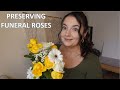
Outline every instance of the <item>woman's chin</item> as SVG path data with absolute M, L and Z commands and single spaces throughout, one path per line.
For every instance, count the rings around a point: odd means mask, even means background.
M 65 44 L 63 45 L 69 47 L 73 45 L 70 43 L 63 43 Z

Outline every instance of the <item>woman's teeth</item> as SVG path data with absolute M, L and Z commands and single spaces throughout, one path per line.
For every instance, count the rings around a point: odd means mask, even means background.
M 64 40 L 68 40 L 68 41 L 73 39 L 66 39 Z

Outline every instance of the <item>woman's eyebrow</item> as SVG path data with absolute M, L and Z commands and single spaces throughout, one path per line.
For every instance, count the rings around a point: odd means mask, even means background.
M 74 28 L 76 26 L 81 27 L 79 25 L 73 25 Z M 67 25 L 63 23 L 63 25 L 67 26 Z
M 63 25 L 67 26 L 67 25 L 63 23 Z
M 75 26 L 80 27 L 79 25 L 78 25 L 73 25 L 73 27 L 77 27 Z

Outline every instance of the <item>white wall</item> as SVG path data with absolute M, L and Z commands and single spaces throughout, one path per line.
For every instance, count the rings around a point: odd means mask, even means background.
M 93 41 L 95 45 L 94 47 L 98 49 L 99 50 L 103 49 L 102 48 L 103 43 L 104 41 L 104 44 L 102 56 L 113 58 L 118 59 L 120 55 L 119 54 L 119 48 L 118 50 L 119 45 L 118 44 L 120 43 L 119 36 L 119 16 L 117 11 L 85 11 L 86 14 L 88 18 L 89 24 L 90 25 L 94 26 L 93 27 Z
M 22 78 L 24 77 L 25 79 L 26 74 L 26 70 L 30 63 L 22 56 L 27 52 L 26 46 L 24 45 L 28 44 L 26 42 L 26 37 L 24 31 L 24 29 L 10 29 L 0 28 L 0 74 L 4 74 L 7 75 L 12 78 Z M 7 12 L 1 11 L 0 14 L 0 23 L 15 22 L 24 22 L 21 20 L 17 21 L 15 20 L 11 21 L 13 20 L 7 20 L 6 18 L 6 14 L 11 12 Z M 19 11 L 18 13 L 20 13 Z
M 24 58 L 24 55 L 28 53 L 28 51 L 26 47 L 28 40 L 27 42 L 26 32 L 25 34 L 25 29 L 9 29 L 11 28 L 7 29 L 3 28 L 2 30 L 0 27 L 0 75 L 3 74 L 7 75 L 12 78 L 19 79 L 25 79 L 26 77 L 26 72 L 28 68 L 31 64 L 31 61 L 28 59 Z M 22 11 L 0 11 L 0 23 L 15 22 L 23 22 L 23 20 L 7 20 L 6 18 L 6 14 L 9 13 L 22 13 Z M 52 12 L 48 11 L 50 12 L 45 11 L 46 14 L 49 15 L 63 17 L 67 12 L 62 11 L 60 12 L 54 12 L 56 11 Z M 43 10 L 42 12 L 38 11 L 35 12 L 38 13 L 43 13 Z M 30 11 L 28 12 L 35 13 L 31 11 Z
M 119 17 L 119 46 L 118 44 L 119 48 L 118 51 L 119 61 L 120 59 L 120 12 L 118 13 Z

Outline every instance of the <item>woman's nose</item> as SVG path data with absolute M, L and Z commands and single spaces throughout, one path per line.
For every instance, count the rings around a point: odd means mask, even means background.
M 65 35 L 68 36 L 71 34 L 70 28 L 68 31 L 67 29 Z

